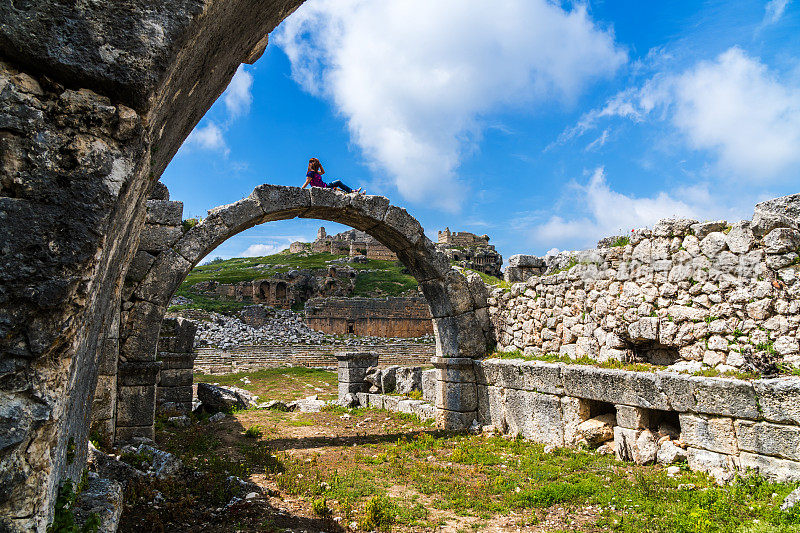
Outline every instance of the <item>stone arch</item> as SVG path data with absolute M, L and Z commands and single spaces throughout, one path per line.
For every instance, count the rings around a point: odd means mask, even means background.
M 395 253 L 418 282 L 431 310 L 437 357 L 473 358 L 483 355 L 492 341 L 493 329 L 489 318 L 486 286 L 476 274 L 466 277 L 458 270 L 451 267 L 447 257 L 439 252 L 425 235 L 419 222 L 401 208 L 391 205 L 386 197 L 349 195 L 328 189 L 262 185 L 242 200 L 210 210 L 207 218 L 184 234 L 173 246 L 158 253 L 139 283 L 132 288 L 130 300 L 123 302 L 118 384 L 116 441 L 124 441 L 134 437 L 152 437 L 155 411 L 155 388 L 158 363 L 155 359 L 159 328 L 172 296 L 193 267 L 227 239 L 258 224 L 297 217 L 322 219 L 341 223 L 367 232 Z M 280 302 L 282 285 L 284 300 L 288 292 L 286 282 L 269 283 L 273 301 Z
M 13 178 L 0 183 L 0 197 L 3 285 L 0 295 L 0 352 L 5 356 L 0 397 L 9 438 L 0 457 L 0 530 L 44 531 L 51 518 L 57 488 L 64 478 L 79 479 L 85 464 L 91 406 L 102 352 L 155 353 L 155 346 L 133 346 L 144 339 L 129 336 L 129 324 L 159 320 L 166 302 L 129 301 L 121 308 L 125 275 L 131 264 L 145 219 L 145 203 L 157 180 L 190 132 L 227 86 L 240 64 L 255 62 L 267 46 L 268 34 L 304 0 L 189 0 L 105 2 L 59 2 L 30 0 L 0 3 L 0 80 L 3 91 L 0 114 L 6 156 L 0 164 Z M 431 243 L 413 231 L 402 232 L 402 212 L 387 205 L 383 220 L 371 230 L 403 252 L 405 260 L 433 301 L 442 303 L 439 338 L 445 353 L 471 353 L 470 343 L 458 338 L 456 323 L 474 321 L 447 309 L 463 308 L 461 300 L 448 297 L 445 281 L 452 275 L 424 260 Z M 249 208 L 241 207 L 212 217 L 195 232 L 193 243 L 210 242 L 241 222 L 229 218 Z M 331 212 L 331 207 L 308 196 L 308 202 L 264 217 L 314 216 L 313 210 Z M 191 264 L 197 251 L 187 239 L 171 258 Z M 164 255 L 156 266 L 167 276 L 181 277 Z M 158 368 L 133 359 L 120 362 L 120 375 L 124 365 L 140 364 L 146 376 Z M 352 206 L 336 210 L 337 221 L 347 223 L 349 212 L 361 212 Z M 241 205 L 261 206 L 266 197 L 260 196 Z M 138 387 L 139 374 L 129 373 L 131 387 Z M 381 210 L 380 200 L 363 205 Z
M 285 302 L 287 298 L 287 292 L 288 294 L 287 286 L 287 282 L 278 282 L 275 286 L 275 300 L 278 302 Z

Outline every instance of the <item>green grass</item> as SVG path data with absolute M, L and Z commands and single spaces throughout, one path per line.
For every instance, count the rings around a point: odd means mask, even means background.
M 327 253 L 303 253 L 293 254 L 286 250 L 277 254 L 259 257 L 222 260 L 217 258 L 207 264 L 198 266 L 192 270 L 176 292 L 176 296 L 181 296 L 191 299 L 193 303 L 170 307 L 172 311 L 191 308 L 230 314 L 253 302 L 246 301 L 238 302 L 215 297 L 195 291 L 192 287 L 200 282 L 213 281 L 226 284 L 243 282 L 269 278 L 296 269 L 325 269 L 329 267 L 328 261 L 346 258 L 346 256 Z M 395 296 L 417 288 L 416 279 L 403 272 L 404 268 L 400 263 L 393 261 L 370 260 L 366 263 L 348 263 L 348 266 L 360 271 L 356 277 L 354 290 L 352 296 L 373 296 L 379 289 L 382 296 Z
M 233 385 L 249 391 L 259 396 L 259 401 L 278 400 L 286 402 L 317 394 L 324 400 L 330 399 L 336 396 L 337 372 L 300 367 L 290 368 L 275 368 L 221 375 L 202 374 L 198 373 L 194 375 L 194 382 L 218 383 L 222 386 Z M 250 383 L 241 382 L 241 378 L 248 378 Z M 318 392 L 317 388 L 322 388 L 326 392 Z
M 650 372 L 667 368 L 664 366 L 645 363 L 627 363 L 612 359 L 603 362 L 584 356 L 574 359 L 567 356 L 553 353 L 537 355 L 526 355 L 518 350 L 506 352 L 495 352 L 485 358 L 515 359 L 520 359 L 528 361 L 541 361 L 545 362 L 595 366 L 600 368 L 619 369 L 643 372 Z
M 510 288 L 511 284 L 507 282 L 503 279 L 478 271 L 466 268 L 464 270 L 467 272 L 472 272 L 478 274 L 481 278 L 487 285 L 500 287 L 501 288 Z

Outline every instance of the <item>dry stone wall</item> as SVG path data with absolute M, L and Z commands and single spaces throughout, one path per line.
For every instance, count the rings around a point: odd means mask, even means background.
M 353 334 L 361 336 L 396 337 L 402 338 L 419 337 L 433 333 L 429 308 L 424 298 L 408 297 L 392 297 L 383 299 L 371 298 L 311 298 L 305 304 L 305 323 L 312 329 L 329 334 Z
M 777 372 L 777 362 L 800 366 L 798 327 L 800 323 L 800 194 L 758 204 L 753 220 L 734 223 L 668 219 L 658 222 L 652 230 L 636 230 L 621 245 L 563 254 L 548 260 L 548 275 L 530 277 L 526 282 L 514 284 L 510 290 L 495 289 L 489 302 L 499 350 L 520 350 L 527 354 L 556 353 L 575 358 L 583 356 L 598 360 L 644 361 L 664 365 L 679 363 L 685 368 L 714 367 L 722 371 L 756 369 L 768 374 Z

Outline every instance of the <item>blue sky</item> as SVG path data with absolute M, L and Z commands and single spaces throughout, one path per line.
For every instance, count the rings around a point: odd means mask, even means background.
M 800 7 L 797 0 L 680 2 L 601 1 L 556 3 L 539 0 L 309 0 L 270 35 L 270 44 L 258 63 L 241 66 L 228 89 L 202 119 L 162 176 L 174 199 L 184 201 L 184 216 L 205 216 L 207 209 L 246 197 L 258 183 L 302 185 L 309 156 L 319 157 L 328 173 L 324 176 L 386 196 L 418 218 L 432 240 L 443 227 L 488 234 L 505 258 L 515 253 L 545 254 L 548 250 L 593 247 L 599 238 L 645 226 L 670 215 L 733 220 L 750 217 L 756 201 L 800 191 Z M 265 224 L 242 233 L 221 245 L 211 256 L 265 255 L 286 248 L 292 240 L 312 240 L 320 224 L 332 232 L 347 228 L 328 222 L 293 220 Z

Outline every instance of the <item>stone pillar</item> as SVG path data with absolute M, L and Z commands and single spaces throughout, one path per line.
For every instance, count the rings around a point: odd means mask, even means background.
M 156 404 L 156 392 L 159 382 L 159 371 L 163 363 L 156 360 L 156 348 L 163 317 L 171 295 L 163 293 L 160 288 L 147 283 L 146 276 L 154 268 L 159 268 L 165 278 L 169 277 L 171 264 L 156 264 L 155 259 L 162 251 L 167 250 L 182 236 L 182 202 L 168 200 L 168 191 L 163 187 L 156 190 L 157 199 L 147 200 L 146 219 L 137 251 L 127 273 L 123 287 L 120 336 L 120 357 L 119 374 L 117 378 L 116 426 L 114 432 L 115 442 L 124 442 L 134 437 L 153 438 Z M 172 367 L 173 361 L 169 360 L 169 370 L 166 383 L 176 383 L 177 368 Z M 175 363 L 180 366 L 186 366 L 186 361 Z M 168 340 L 167 353 L 172 345 Z M 191 380 L 191 361 L 188 373 Z M 191 333 L 193 341 L 194 329 Z
M 378 356 L 377 352 L 341 352 L 335 355 L 338 361 L 338 396 L 340 400 L 347 394 L 351 393 L 355 394 L 365 392 L 369 389 L 364 379 L 368 369 L 378 365 Z
M 117 392 L 117 367 L 119 355 L 119 310 L 117 309 L 113 316 L 111 325 L 108 329 L 108 333 L 101 346 L 98 367 L 98 379 L 92 406 L 91 438 L 97 438 L 104 444 L 110 444 L 114 442 Z
M 156 388 L 161 362 L 154 361 L 132 361 L 119 364 L 117 378 L 118 390 L 115 437 L 116 442 L 120 443 L 129 441 L 135 437 L 142 437 L 153 439 L 154 431 Z
M 457 358 L 435 357 L 431 360 L 436 371 L 436 391 L 435 404 L 437 411 L 436 416 L 437 426 L 443 429 L 452 430 L 460 430 L 468 428 L 478 417 L 478 401 L 477 388 L 474 367 L 474 362 L 472 358 Z
M 158 413 L 183 414 L 191 413 L 192 406 L 192 386 L 193 382 L 194 342 L 197 325 L 192 321 L 181 318 L 166 318 L 162 322 L 157 351 L 157 359 L 162 363 L 157 390 L 156 402 Z

